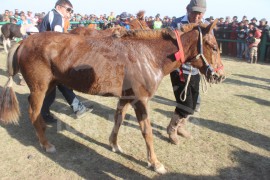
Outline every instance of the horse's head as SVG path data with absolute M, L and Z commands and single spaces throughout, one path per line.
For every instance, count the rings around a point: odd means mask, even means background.
M 220 53 L 217 42 L 213 33 L 213 29 L 216 25 L 217 21 L 216 19 L 213 23 L 209 24 L 190 24 L 182 26 L 181 31 L 182 31 L 181 36 L 182 41 L 184 45 L 185 57 L 186 62 L 188 62 L 194 67 L 199 69 L 201 73 L 205 75 L 208 82 L 213 83 L 219 83 L 225 79 L 225 75 L 222 62 L 221 60 Z M 194 38 L 194 36 L 197 37 L 198 38 Z

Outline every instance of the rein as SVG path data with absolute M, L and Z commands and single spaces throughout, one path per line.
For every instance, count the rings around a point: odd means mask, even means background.
M 183 48 L 182 42 L 180 38 L 179 32 L 176 30 L 174 30 L 176 37 L 179 50 L 178 50 L 175 54 L 176 61 L 180 61 L 183 65 L 185 62 L 185 58 Z M 179 68 L 180 72 L 179 70 L 180 81 L 184 82 L 185 81 L 183 73 L 182 66 Z
M 201 57 L 203 61 L 206 66 L 207 66 L 205 75 L 206 73 L 206 76 L 209 70 L 211 74 L 212 75 L 217 75 L 217 73 L 218 71 L 223 69 L 224 68 L 223 65 L 219 67 L 214 69 L 208 62 L 203 53 L 203 40 L 202 31 L 200 27 L 201 26 L 198 26 L 199 34 L 199 54 L 194 58 L 191 61 L 194 59 L 197 60 Z M 181 61 L 182 65 L 183 64 L 185 63 L 185 59 L 182 42 L 181 41 L 179 33 L 176 29 L 174 32 L 175 32 L 176 37 L 179 50 L 175 53 L 176 62 L 177 61 Z M 187 88 L 190 81 L 192 68 L 191 66 L 190 72 L 188 77 L 187 82 L 184 89 L 181 93 L 180 95 L 180 99 L 181 101 L 185 101 L 186 100 L 187 92 Z M 178 69 L 180 69 L 179 76 L 180 74 L 180 81 L 185 81 L 183 74 L 182 66 Z M 204 92 L 208 91 L 207 90 L 207 86 L 205 76 L 203 79 L 206 86 L 206 88 L 203 87 L 203 85 L 202 84 L 203 91 Z
M 197 60 L 200 58 L 202 58 L 203 61 L 207 67 L 205 75 L 206 73 L 206 76 L 209 70 L 211 73 L 211 75 L 216 75 L 216 73 L 220 70 L 222 70 L 224 68 L 223 65 L 219 67 L 214 69 L 208 62 L 203 53 L 203 39 L 202 32 L 200 26 L 198 26 L 199 34 L 200 42 L 199 44 L 200 50 L 199 54 L 194 58 Z

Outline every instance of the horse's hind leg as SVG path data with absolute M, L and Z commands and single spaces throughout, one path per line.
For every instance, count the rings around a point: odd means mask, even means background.
M 32 123 L 33 124 L 41 146 L 44 148 L 45 148 L 46 152 L 54 152 L 56 151 L 54 145 L 50 144 L 47 139 L 45 135 L 46 125 L 40 113 L 44 98 L 45 98 L 45 93 L 47 92 L 37 91 L 32 91 L 28 99 L 29 101 L 29 116 Z
M 118 146 L 117 138 L 119 130 L 125 116 L 127 108 L 128 108 L 129 102 L 128 100 L 120 99 L 118 103 L 114 118 L 115 121 L 114 126 L 109 139 L 110 144 L 113 152 L 123 152 L 123 151 L 119 145 Z
M 147 153 L 148 161 L 157 173 L 164 174 L 166 173 L 166 170 L 164 166 L 158 160 L 154 151 L 153 139 L 153 135 L 152 130 L 151 123 L 148 116 L 147 103 L 148 102 L 144 101 L 139 100 L 133 105 L 136 115 L 136 116 L 140 125 L 141 131 L 146 143 L 147 149 Z

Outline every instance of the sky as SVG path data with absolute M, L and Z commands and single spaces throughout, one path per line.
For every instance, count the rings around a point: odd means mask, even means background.
M 136 14 L 140 10 L 146 10 L 146 16 L 155 16 L 158 12 L 162 17 L 167 16 L 171 17 L 173 16 L 180 17 L 186 13 L 186 6 L 190 0 L 71 0 L 74 8 L 75 13 L 86 14 L 97 14 L 95 15 L 105 14 L 109 15 L 112 10 L 116 15 L 121 13 L 125 11 L 132 14 Z M 269 8 L 270 6 L 270 0 L 221 0 L 207 0 L 207 10 L 204 17 L 206 18 L 210 16 L 217 18 L 229 16 L 238 16 L 238 19 L 242 19 L 245 14 L 249 20 L 254 17 L 255 17 L 259 20 L 265 17 L 269 22 L 270 18 Z M 34 13 L 39 12 L 47 12 L 53 8 L 55 4 L 56 0 L 0 0 L 1 4 L 0 8 L 0 12 L 3 13 L 5 9 L 12 10 L 17 9 L 25 11 L 32 10 Z

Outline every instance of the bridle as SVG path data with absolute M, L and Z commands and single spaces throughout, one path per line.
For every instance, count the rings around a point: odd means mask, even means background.
M 208 62 L 203 53 L 203 40 L 202 31 L 200 27 L 201 26 L 198 26 L 199 34 L 199 40 L 200 38 L 199 45 L 199 54 L 197 55 L 189 61 L 195 61 L 201 58 L 204 63 L 206 66 L 206 74 L 205 72 L 206 76 L 209 70 L 211 74 L 213 76 L 218 76 L 217 72 L 224 69 L 223 65 L 219 67 L 214 69 Z M 176 29 L 174 32 L 175 32 L 178 45 L 179 50 L 175 53 L 175 57 L 177 61 L 182 61 L 180 62 L 185 63 L 184 53 L 182 43 L 180 38 L 179 33 Z

